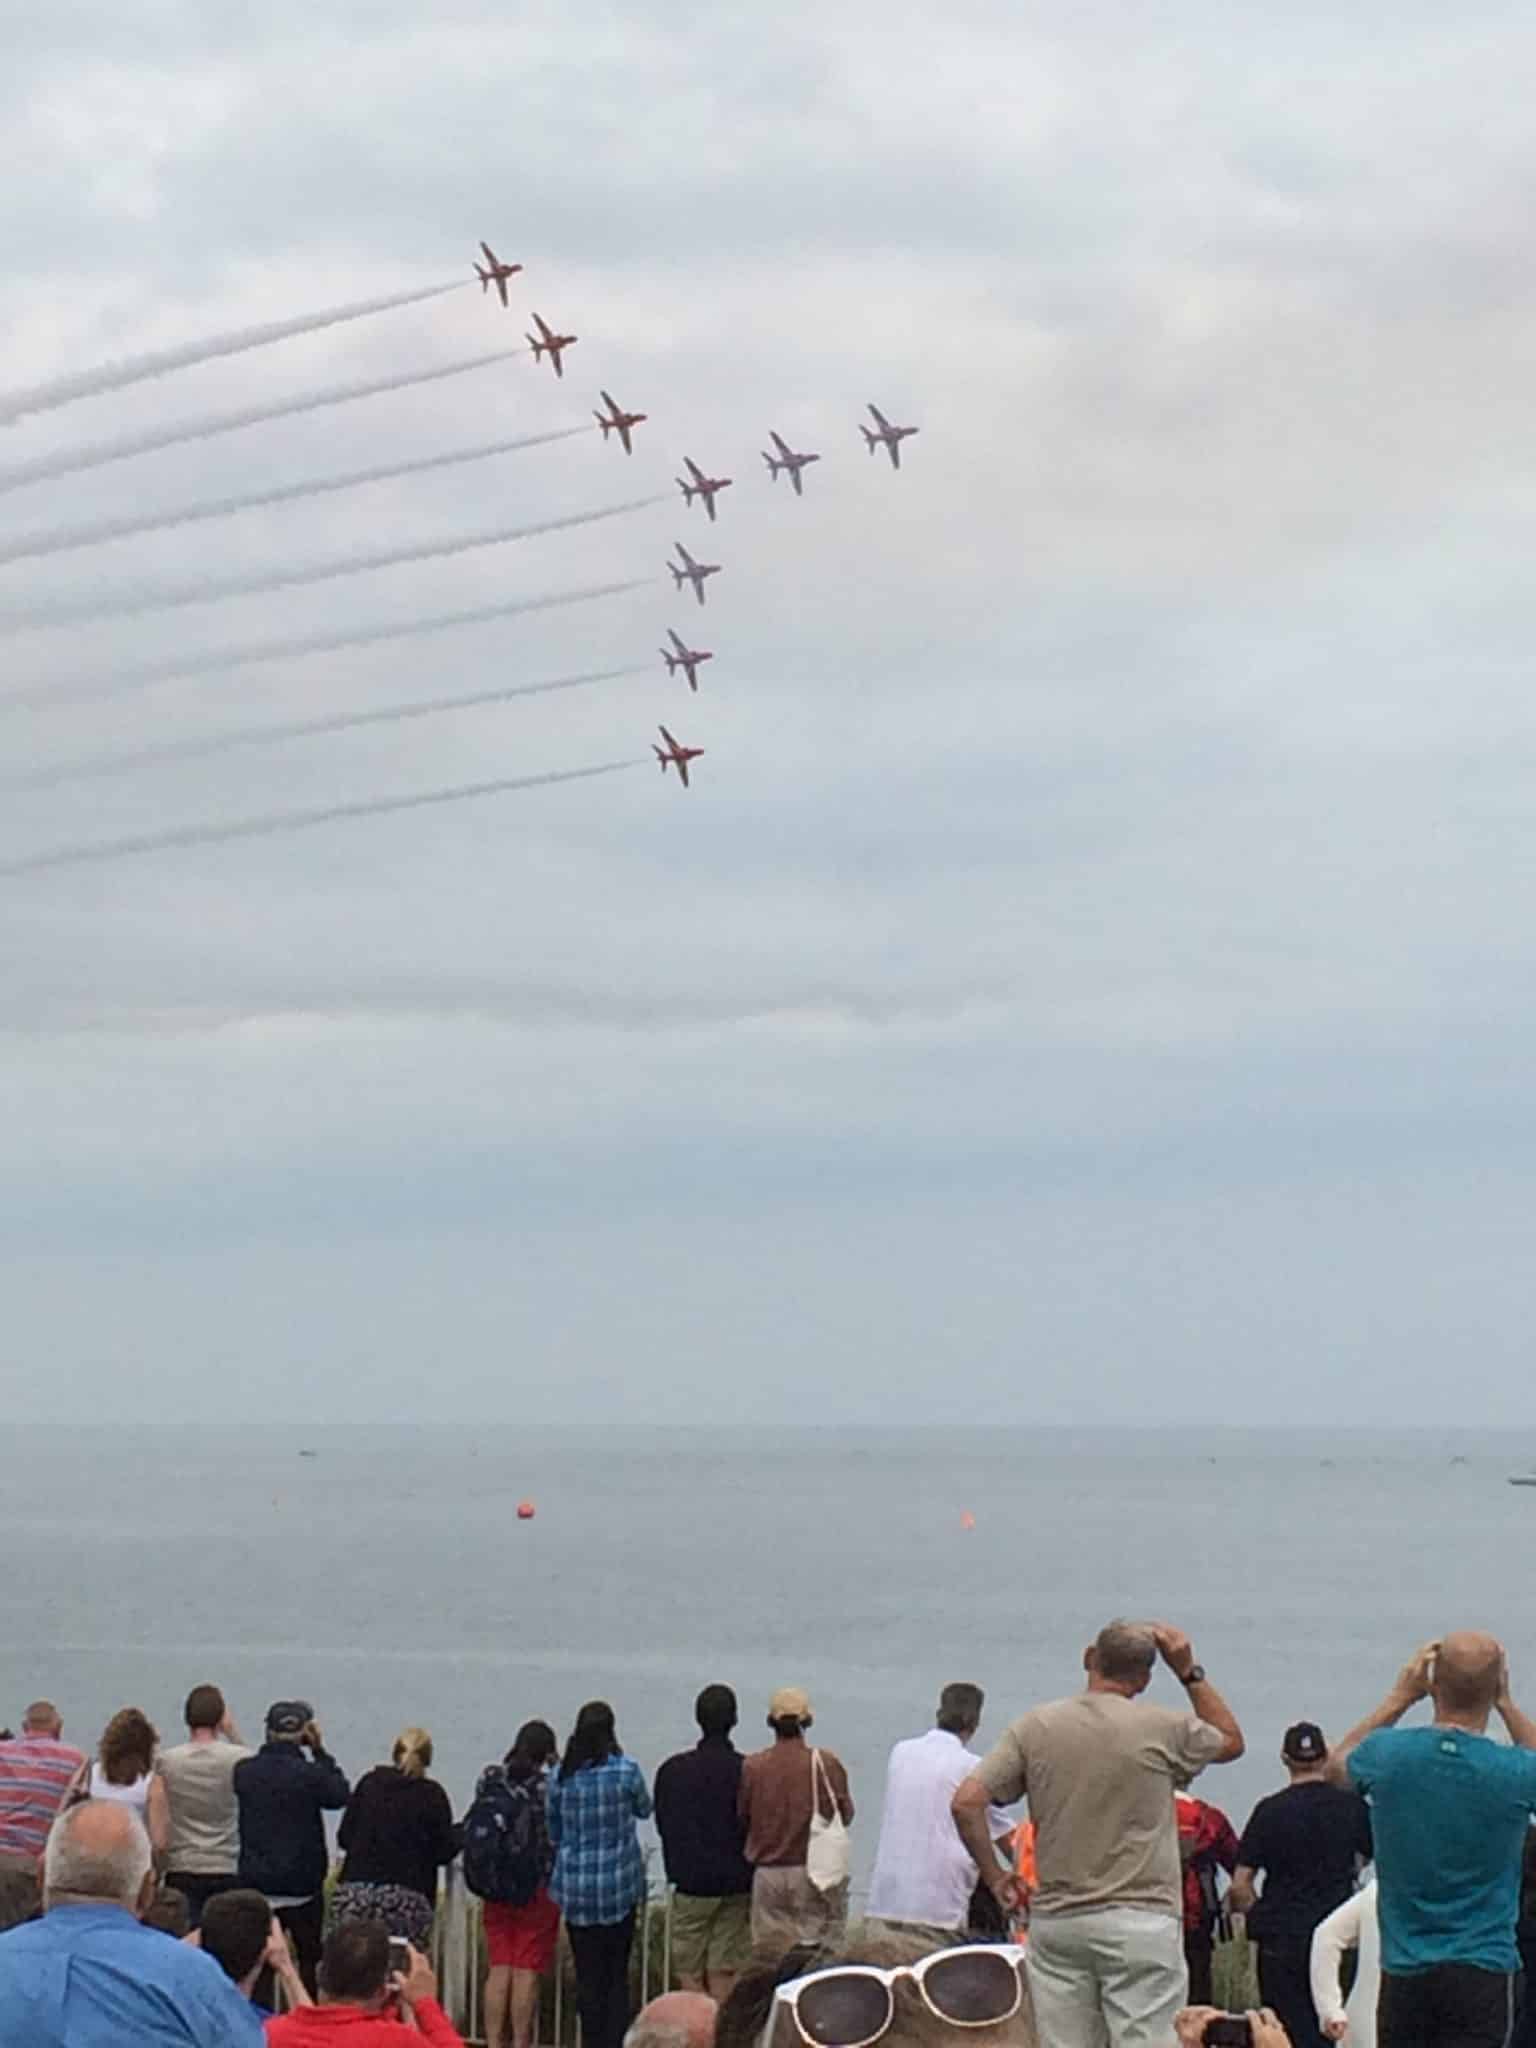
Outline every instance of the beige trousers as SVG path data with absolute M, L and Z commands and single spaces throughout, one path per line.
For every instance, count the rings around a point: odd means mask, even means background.
M 774 1962 L 798 1945 L 821 1946 L 838 1940 L 847 1924 L 848 1886 L 844 1884 L 824 1894 L 811 1884 L 804 1866 L 757 1867 L 751 1897 L 751 1937 L 754 1962 Z

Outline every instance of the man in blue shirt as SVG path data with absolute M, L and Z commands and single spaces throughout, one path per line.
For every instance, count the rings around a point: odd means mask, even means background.
M 1383 1704 L 1345 1738 L 1330 1760 L 1330 1775 L 1362 1792 L 1370 1802 L 1375 1845 L 1383 1971 L 1378 2017 L 1378 2048 L 1502 2048 L 1512 2032 L 1520 1960 L 1515 1938 L 1522 1858 L 1536 1804 L 1536 1723 L 1517 1708 L 1510 1694 L 1505 1653 L 1496 1638 L 1463 1631 L 1424 1647 L 1404 1669 Z M 1405 1730 L 1394 1725 L 1426 1695 L 1435 1707 L 1432 1724 Z M 1484 1732 L 1496 1710 L 1514 1746 L 1495 1743 Z
M 65 1811 L 51 1828 L 45 1855 L 45 1917 L 0 1934 L 0 2042 L 31 2048 L 262 2048 L 263 2029 L 256 2015 L 211 1957 L 140 1924 L 137 1913 L 155 1891 L 149 1842 L 134 1812 L 118 1802 L 85 1802 Z

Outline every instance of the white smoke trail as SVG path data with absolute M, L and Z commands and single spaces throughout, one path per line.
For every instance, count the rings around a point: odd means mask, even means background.
M 433 298 L 463 287 L 450 282 L 235 331 L 48 380 L 0 395 L 0 424 L 11 423 L 29 414 L 55 409 L 76 401 L 104 394 L 210 360 L 259 348 L 279 341 Z
M 180 588 L 147 588 L 133 595 L 83 604 L 0 611 L 0 627 L 41 630 L 267 593 L 504 544 L 619 517 L 670 500 L 665 493 L 645 497 L 516 528 L 484 530 L 439 541 L 355 556 L 335 558 L 315 566 Z
M 347 651 L 474 624 L 489 623 L 524 614 L 565 607 L 650 586 L 655 579 L 643 577 L 491 605 L 431 615 L 399 623 L 274 640 L 146 665 L 102 677 L 32 685 L 0 697 L 0 712 L 112 697 L 171 682 L 243 667 L 331 652 Z
M 228 517 L 250 511 L 512 453 L 562 441 L 594 430 L 591 425 L 574 425 L 541 433 L 463 447 L 434 455 L 245 494 L 193 503 L 131 518 L 87 522 L 71 527 L 43 529 L 0 543 L 0 567 L 25 559 L 77 550 L 182 525 Z
M 117 839 L 64 846 L 0 863 L 0 877 L 12 877 L 48 869 L 170 849 L 299 830 L 348 819 L 373 816 L 602 776 L 646 763 L 635 757 L 586 767 L 525 777 L 500 779 L 413 794 L 273 814 L 224 823 L 181 828 Z
M 525 684 L 509 685 L 446 698 L 423 699 L 362 711 L 259 727 L 245 727 L 127 751 L 108 752 L 53 764 L 19 774 L 0 777 L 0 791 L 52 787 L 78 779 L 130 772 L 144 765 L 205 756 L 245 747 L 267 745 L 367 726 L 428 717 L 437 714 L 567 690 L 650 672 L 649 666 L 631 665 Z
M 225 434 L 252 426 L 465 374 L 531 352 L 523 349 L 499 350 L 396 376 L 321 387 L 279 402 L 197 417 L 145 432 L 92 442 L 26 462 L 0 468 L 0 493 L 190 442 Z

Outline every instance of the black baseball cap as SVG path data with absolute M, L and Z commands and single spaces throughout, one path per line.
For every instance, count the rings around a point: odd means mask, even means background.
M 1282 1744 L 1282 1757 L 1289 1762 L 1299 1764 L 1314 1764 L 1326 1760 L 1328 1750 L 1323 1731 L 1314 1723 L 1303 1721 L 1292 1725 L 1286 1730 Z
M 307 1701 L 277 1701 L 268 1708 L 265 1725 L 268 1733 L 278 1735 L 298 1735 L 314 1717 L 314 1709 Z

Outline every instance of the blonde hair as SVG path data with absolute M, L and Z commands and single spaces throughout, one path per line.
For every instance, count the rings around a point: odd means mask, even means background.
M 433 1758 L 433 1744 L 430 1732 L 415 1726 L 403 1730 L 393 1745 L 392 1761 L 406 1776 L 417 1779 L 424 1778 Z

